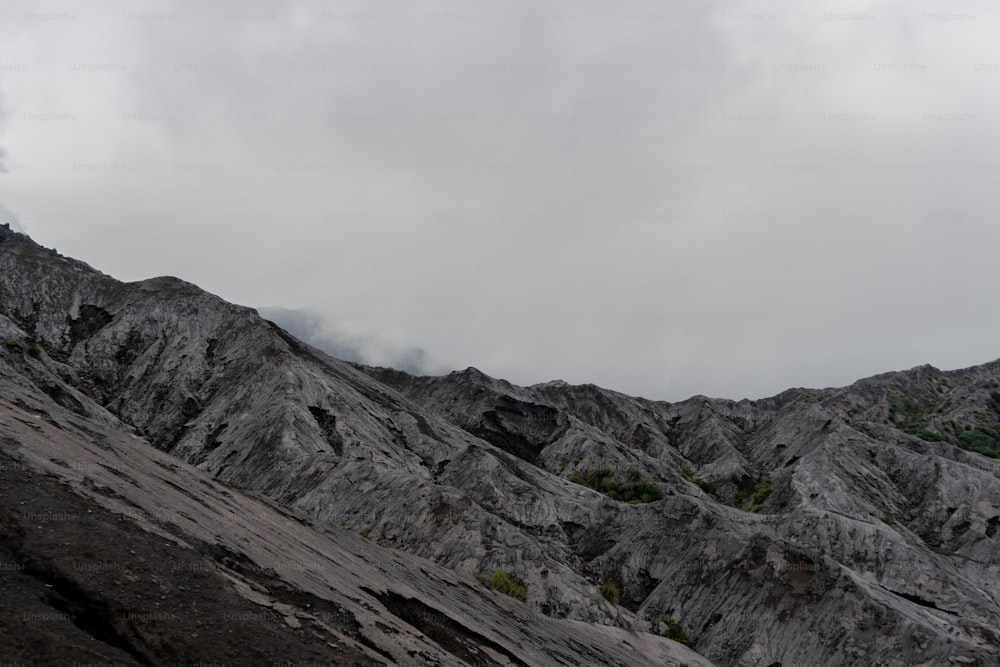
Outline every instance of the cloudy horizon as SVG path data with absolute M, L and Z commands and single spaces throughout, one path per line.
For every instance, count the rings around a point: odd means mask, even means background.
M 0 13 L 0 215 L 43 243 L 125 281 L 174 274 L 238 304 L 296 310 L 317 335 L 378 362 L 416 364 L 435 373 L 472 366 L 521 385 L 561 379 L 674 402 L 695 394 L 756 399 L 796 386 L 838 386 L 881 372 L 929 363 L 948 370 L 1000 358 L 1000 315 L 992 305 L 999 274 L 1000 226 L 992 220 L 1000 197 L 1000 49 L 992 40 L 1000 10 L 982 3 L 885 2 L 872 7 L 832 2 L 583 4 L 578 2 L 445 3 L 195 2 L 188 0 L 75 4 L 9 0 Z

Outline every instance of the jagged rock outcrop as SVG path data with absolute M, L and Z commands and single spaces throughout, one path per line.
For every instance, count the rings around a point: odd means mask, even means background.
M 995 528 L 1000 520 L 1000 467 L 995 460 L 962 450 L 963 433 L 995 434 L 1000 363 L 948 373 L 926 367 L 879 376 L 840 390 L 791 390 L 769 400 L 732 402 L 698 397 L 673 405 L 633 399 L 596 388 L 555 385 L 515 388 L 471 370 L 438 378 L 413 378 L 387 369 L 371 369 L 372 375 L 471 432 L 492 407 L 514 399 L 537 410 L 547 406 L 572 423 L 563 439 L 545 447 L 537 460 L 551 471 L 566 475 L 600 465 L 618 474 L 631 467 L 661 484 L 668 496 L 641 508 L 617 505 L 613 518 L 595 517 L 583 530 L 584 571 L 620 582 L 624 596 L 647 619 L 665 611 L 693 627 L 700 651 L 722 664 L 864 664 L 868 661 L 907 664 L 989 663 L 996 660 L 1000 581 Z M 907 418 L 915 435 L 900 430 Z M 937 432 L 915 430 L 924 422 Z
M 473 580 L 404 552 L 380 547 L 344 528 L 323 535 L 309 517 L 262 499 L 253 498 L 156 449 L 124 429 L 101 425 L 55 403 L 39 389 L 15 385 L 21 370 L 7 358 L 0 358 L 0 589 L 5 595 L 0 621 L 0 656 L 5 664 L 81 664 L 81 660 L 128 665 L 224 664 L 441 665 L 710 664 L 683 646 L 651 634 L 623 633 L 614 628 L 547 618 Z
M 400 549 L 466 577 L 505 571 L 524 584 L 524 602 L 504 601 L 600 638 L 651 629 L 685 639 L 718 665 L 887 665 L 994 664 L 1000 657 L 1000 555 L 1000 462 L 979 453 L 1000 454 L 1000 363 L 948 373 L 928 367 L 877 376 L 842 389 L 790 390 L 767 400 L 734 402 L 698 396 L 675 404 L 634 398 L 590 385 L 572 386 L 557 382 L 521 388 L 471 369 L 432 379 L 340 362 L 296 340 L 249 309 L 232 305 L 174 278 L 159 278 L 126 285 L 9 232 L 0 231 L 0 335 L 21 347 L 3 351 L 11 392 L 32 392 L 48 413 L 72 414 L 102 442 L 106 432 L 127 432 L 240 491 L 305 515 L 328 540 L 359 534 L 350 544 Z M 376 594 L 382 608 L 410 616 L 424 608 L 399 596 Z M 628 634 L 630 647 L 656 640 L 651 634 Z

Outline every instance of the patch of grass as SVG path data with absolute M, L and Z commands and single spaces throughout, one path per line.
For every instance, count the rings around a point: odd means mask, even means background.
M 654 484 L 645 481 L 637 468 L 631 468 L 627 474 L 627 481 L 623 483 L 618 482 L 609 468 L 603 467 L 589 469 L 580 474 L 573 474 L 568 478 L 572 482 L 596 490 L 616 500 L 634 504 L 655 502 L 663 497 L 662 491 Z
M 701 490 L 712 498 L 718 501 L 718 497 L 722 484 L 721 480 L 707 480 L 699 479 L 694 481 Z
M 802 400 L 806 403 L 811 404 L 815 404 L 820 402 L 820 398 L 815 394 L 811 393 L 808 393 L 804 395 Z
M 769 475 L 756 482 L 751 476 L 739 476 L 734 473 L 729 476 L 728 480 L 717 479 L 713 480 L 694 480 L 701 490 L 714 500 L 739 508 L 754 512 L 758 512 L 763 504 L 773 491 L 773 480 Z
M 615 605 L 619 604 L 621 597 L 620 591 L 617 585 L 612 581 L 606 581 L 601 588 L 601 594 L 606 600 Z
M 945 437 L 927 429 L 932 412 L 925 411 L 919 404 L 892 388 L 886 388 L 887 396 L 890 408 L 890 417 L 902 431 L 928 441 L 945 441 Z
M 694 476 L 692 471 L 688 469 L 682 469 L 680 474 L 682 478 L 688 481 L 693 481 Z
M 884 523 L 889 524 L 893 523 L 894 519 L 893 515 L 890 513 L 883 513 L 876 516 L 880 521 Z
M 39 358 L 41 355 L 42 349 L 37 343 L 31 342 L 33 343 L 29 343 L 26 349 L 28 355 L 34 358 Z
M 1000 392 L 994 391 L 990 394 L 989 404 L 992 411 L 999 415 L 1000 415 Z
M 947 441 L 946 437 L 938 433 L 924 429 L 920 429 L 912 434 L 928 442 L 936 442 Z
M 662 633 L 663 636 L 683 644 L 693 649 L 696 645 L 696 641 L 687 635 L 680 622 L 668 615 L 664 615 L 660 621 L 667 627 Z
M 993 428 L 981 423 L 977 423 L 977 428 L 962 432 L 958 434 L 959 446 L 963 449 L 974 452 L 979 453 L 992 458 L 1000 458 L 1000 434 Z
M 12 339 L 7 341 L 6 346 L 8 350 L 13 351 L 21 351 L 21 345 L 19 341 Z
M 522 601 L 526 601 L 526 588 L 523 583 L 504 571 L 495 571 L 490 577 L 488 583 L 490 587 L 497 591 L 514 598 Z
M 748 510 L 752 512 L 758 512 L 763 504 L 773 491 L 773 481 L 770 476 L 766 476 L 754 487 L 751 499 L 751 503 Z

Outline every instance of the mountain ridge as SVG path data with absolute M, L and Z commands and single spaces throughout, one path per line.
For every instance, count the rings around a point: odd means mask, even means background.
M 137 437 L 238 491 L 304 515 L 327 538 L 360 532 L 366 542 L 427 559 L 466 578 L 503 572 L 523 586 L 524 607 L 542 616 L 644 635 L 651 630 L 687 640 L 715 664 L 990 664 L 1000 652 L 996 530 L 1000 517 L 1000 462 L 966 449 L 990 452 L 1000 417 L 1000 362 L 946 372 L 927 366 L 865 378 L 843 388 L 790 389 L 765 399 L 736 401 L 695 396 L 680 402 L 653 401 L 595 387 L 554 381 L 521 388 L 473 369 L 425 377 L 338 361 L 287 334 L 249 308 L 234 306 L 183 281 L 156 279 L 124 284 L 58 257 L 10 232 L 0 234 L 0 335 L 21 341 L 22 352 L 8 348 L 10 376 L 36 389 L 58 408 Z

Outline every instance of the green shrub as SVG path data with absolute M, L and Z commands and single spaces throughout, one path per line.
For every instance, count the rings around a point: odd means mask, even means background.
M 976 428 L 968 431 L 964 431 L 958 434 L 959 446 L 966 450 L 976 452 L 992 458 L 1000 458 L 1000 434 L 994 429 L 978 423 Z
M 705 480 L 699 479 L 694 481 L 701 490 L 712 498 L 717 500 L 722 482 L 719 480 Z
M 765 476 L 756 486 L 753 493 L 751 508 L 755 507 L 758 509 L 751 509 L 751 511 L 757 511 L 766 499 L 769 497 L 773 490 L 773 479 L 769 476 Z
M 38 358 L 41 356 L 42 348 L 36 343 L 30 343 L 27 347 L 27 352 L 30 356 L 34 358 Z
M 770 476 L 766 476 L 758 482 L 748 475 L 740 476 L 733 472 L 726 480 L 720 479 L 710 480 L 698 479 L 693 481 L 704 493 L 714 500 L 722 502 L 732 506 L 754 512 L 760 511 L 763 502 L 773 493 L 773 481 Z
M 1000 392 L 993 391 L 990 395 L 989 403 L 990 409 L 998 415 L 1000 415 Z
M 581 474 L 573 474 L 568 478 L 572 482 L 596 490 L 616 500 L 633 504 L 653 502 L 662 498 L 663 494 L 659 487 L 654 484 L 644 481 L 638 468 L 631 468 L 627 474 L 627 481 L 621 484 L 615 479 L 612 471 L 606 467 L 587 469 Z
M 926 429 L 932 413 L 926 411 L 917 403 L 894 389 L 887 388 L 887 396 L 891 412 L 890 416 L 899 426 L 900 430 L 919 437 L 923 437 L 920 433 L 932 433 Z
M 601 588 L 601 594 L 606 600 L 615 605 L 619 604 L 621 597 L 619 587 L 612 581 L 605 582 Z
M 509 596 L 522 601 L 526 601 L 526 588 L 524 584 L 504 571 L 495 571 L 490 577 L 489 582 L 489 586 L 495 590 Z
M 16 340 L 12 339 L 7 341 L 6 346 L 8 350 L 15 351 L 21 351 L 21 344 Z
M 690 638 L 684 630 L 680 622 L 668 615 L 664 615 L 661 620 L 666 625 L 666 629 L 662 633 L 663 636 L 683 644 L 691 648 L 695 648 L 696 641 Z

